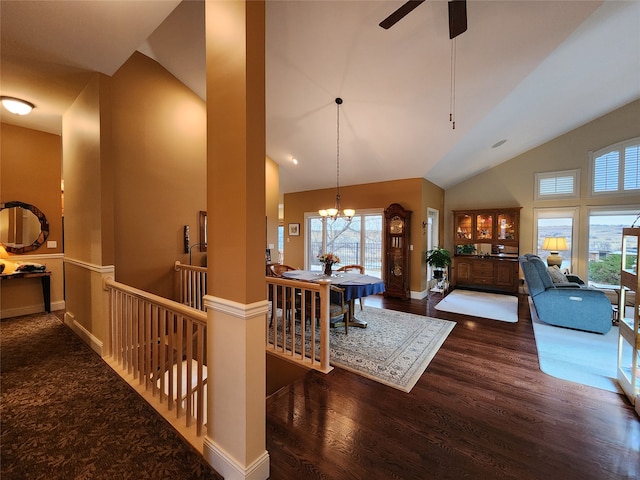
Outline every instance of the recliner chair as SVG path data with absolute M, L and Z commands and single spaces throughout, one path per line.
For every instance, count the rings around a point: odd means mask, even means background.
M 543 260 L 536 255 L 527 254 L 519 257 L 519 261 L 523 271 L 526 285 L 539 319 L 543 322 L 552 325 L 604 334 L 610 330 L 612 325 L 612 304 L 602 291 L 583 287 L 577 283 L 554 284 Z

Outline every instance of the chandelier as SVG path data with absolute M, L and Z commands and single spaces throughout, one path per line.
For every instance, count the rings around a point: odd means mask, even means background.
M 341 209 L 340 185 L 339 180 L 340 138 L 340 106 L 343 101 L 340 97 L 335 99 L 337 106 L 337 139 L 336 172 L 336 196 L 334 208 L 323 209 L 319 210 L 319 214 L 323 217 L 327 217 L 334 220 L 340 217 L 344 218 L 349 222 L 355 214 L 355 210 L 347 208 L 345 209 Z

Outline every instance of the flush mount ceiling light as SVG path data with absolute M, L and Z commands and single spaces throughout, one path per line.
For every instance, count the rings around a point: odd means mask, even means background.
M 2 96 L 0 99 L 3 106 L 10 112 L 17 115 L 26 115 L 30 113 L 35 106 L 35 105 L 31 103 L 24 100 L 13 97 L 6 96 Z
M 341 202 L 339 182 L 339 167 L 340 151 L 339 147 L 340 137 L 340 131 L 339 127 L 340 123 L 340 106 L 344 101 L 340 98 L 336 98 L 335 102 L 337 105 L 337 145 L 336 168 L 336 183 L 337 183 L 335 204 L 333 208 L 323 209 L 319 210 L 319 214 L 323 217 L 328 217 L 334 220 L 339 217 L 343 217 L 349 222 L 355 214 L 355 210 L 346 208 L 348 209 L 341 210 Z

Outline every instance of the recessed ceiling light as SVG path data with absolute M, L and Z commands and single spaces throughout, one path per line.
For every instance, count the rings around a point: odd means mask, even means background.
M 506 139 L 502 139 L 494 144 L 491 148 L 496 148 L 501 146 L 508 141 Z
M 31 103 L 14 97 L 3 96 L 0 97 L 2 105 L 10 112 L 19 115 L 26 115 L 30 113 L 35 106 Z
M 298 161 L 295 157 L 293 158 L 292 159 L 292 163 L 295 165 L 299 164 L 298 163 Z

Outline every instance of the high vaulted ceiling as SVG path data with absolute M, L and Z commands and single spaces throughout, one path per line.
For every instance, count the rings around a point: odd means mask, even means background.
M 336 186 L 336 96 L 343 99 L 340 118 L 340 185 L 347 185 L 421 176 L 445 188 L 507 160 L 640 97 L 640 1 L 551 0 L 468 0 L 468 30 L 452 42 L 448 37 L 447 2 L 442 0 L 427 0 L 388 31 L 378 27 L 379 22 L 405 2 L 401 1 L 268 0 L 266 45 L 267 155 L 280 164 L 280 180 L 282 193 Z M 25 98 L 38 106 L 29 117 L 16 117 L 2 110 L 1 121 L 60 134 L 62 115 L 84 86 L 91 71 L 112 75 L 136 49 L 155 59 L 201 97 L 205 98 L 204 7 L 202 1 L 1 1 L 0 94 Z M 454 98 L 456 129 L 448 120 Z M 455 52 L 455 86 L 452 90 L 452 52 Z M 491 148 L 504 139 L 503 146 Z

